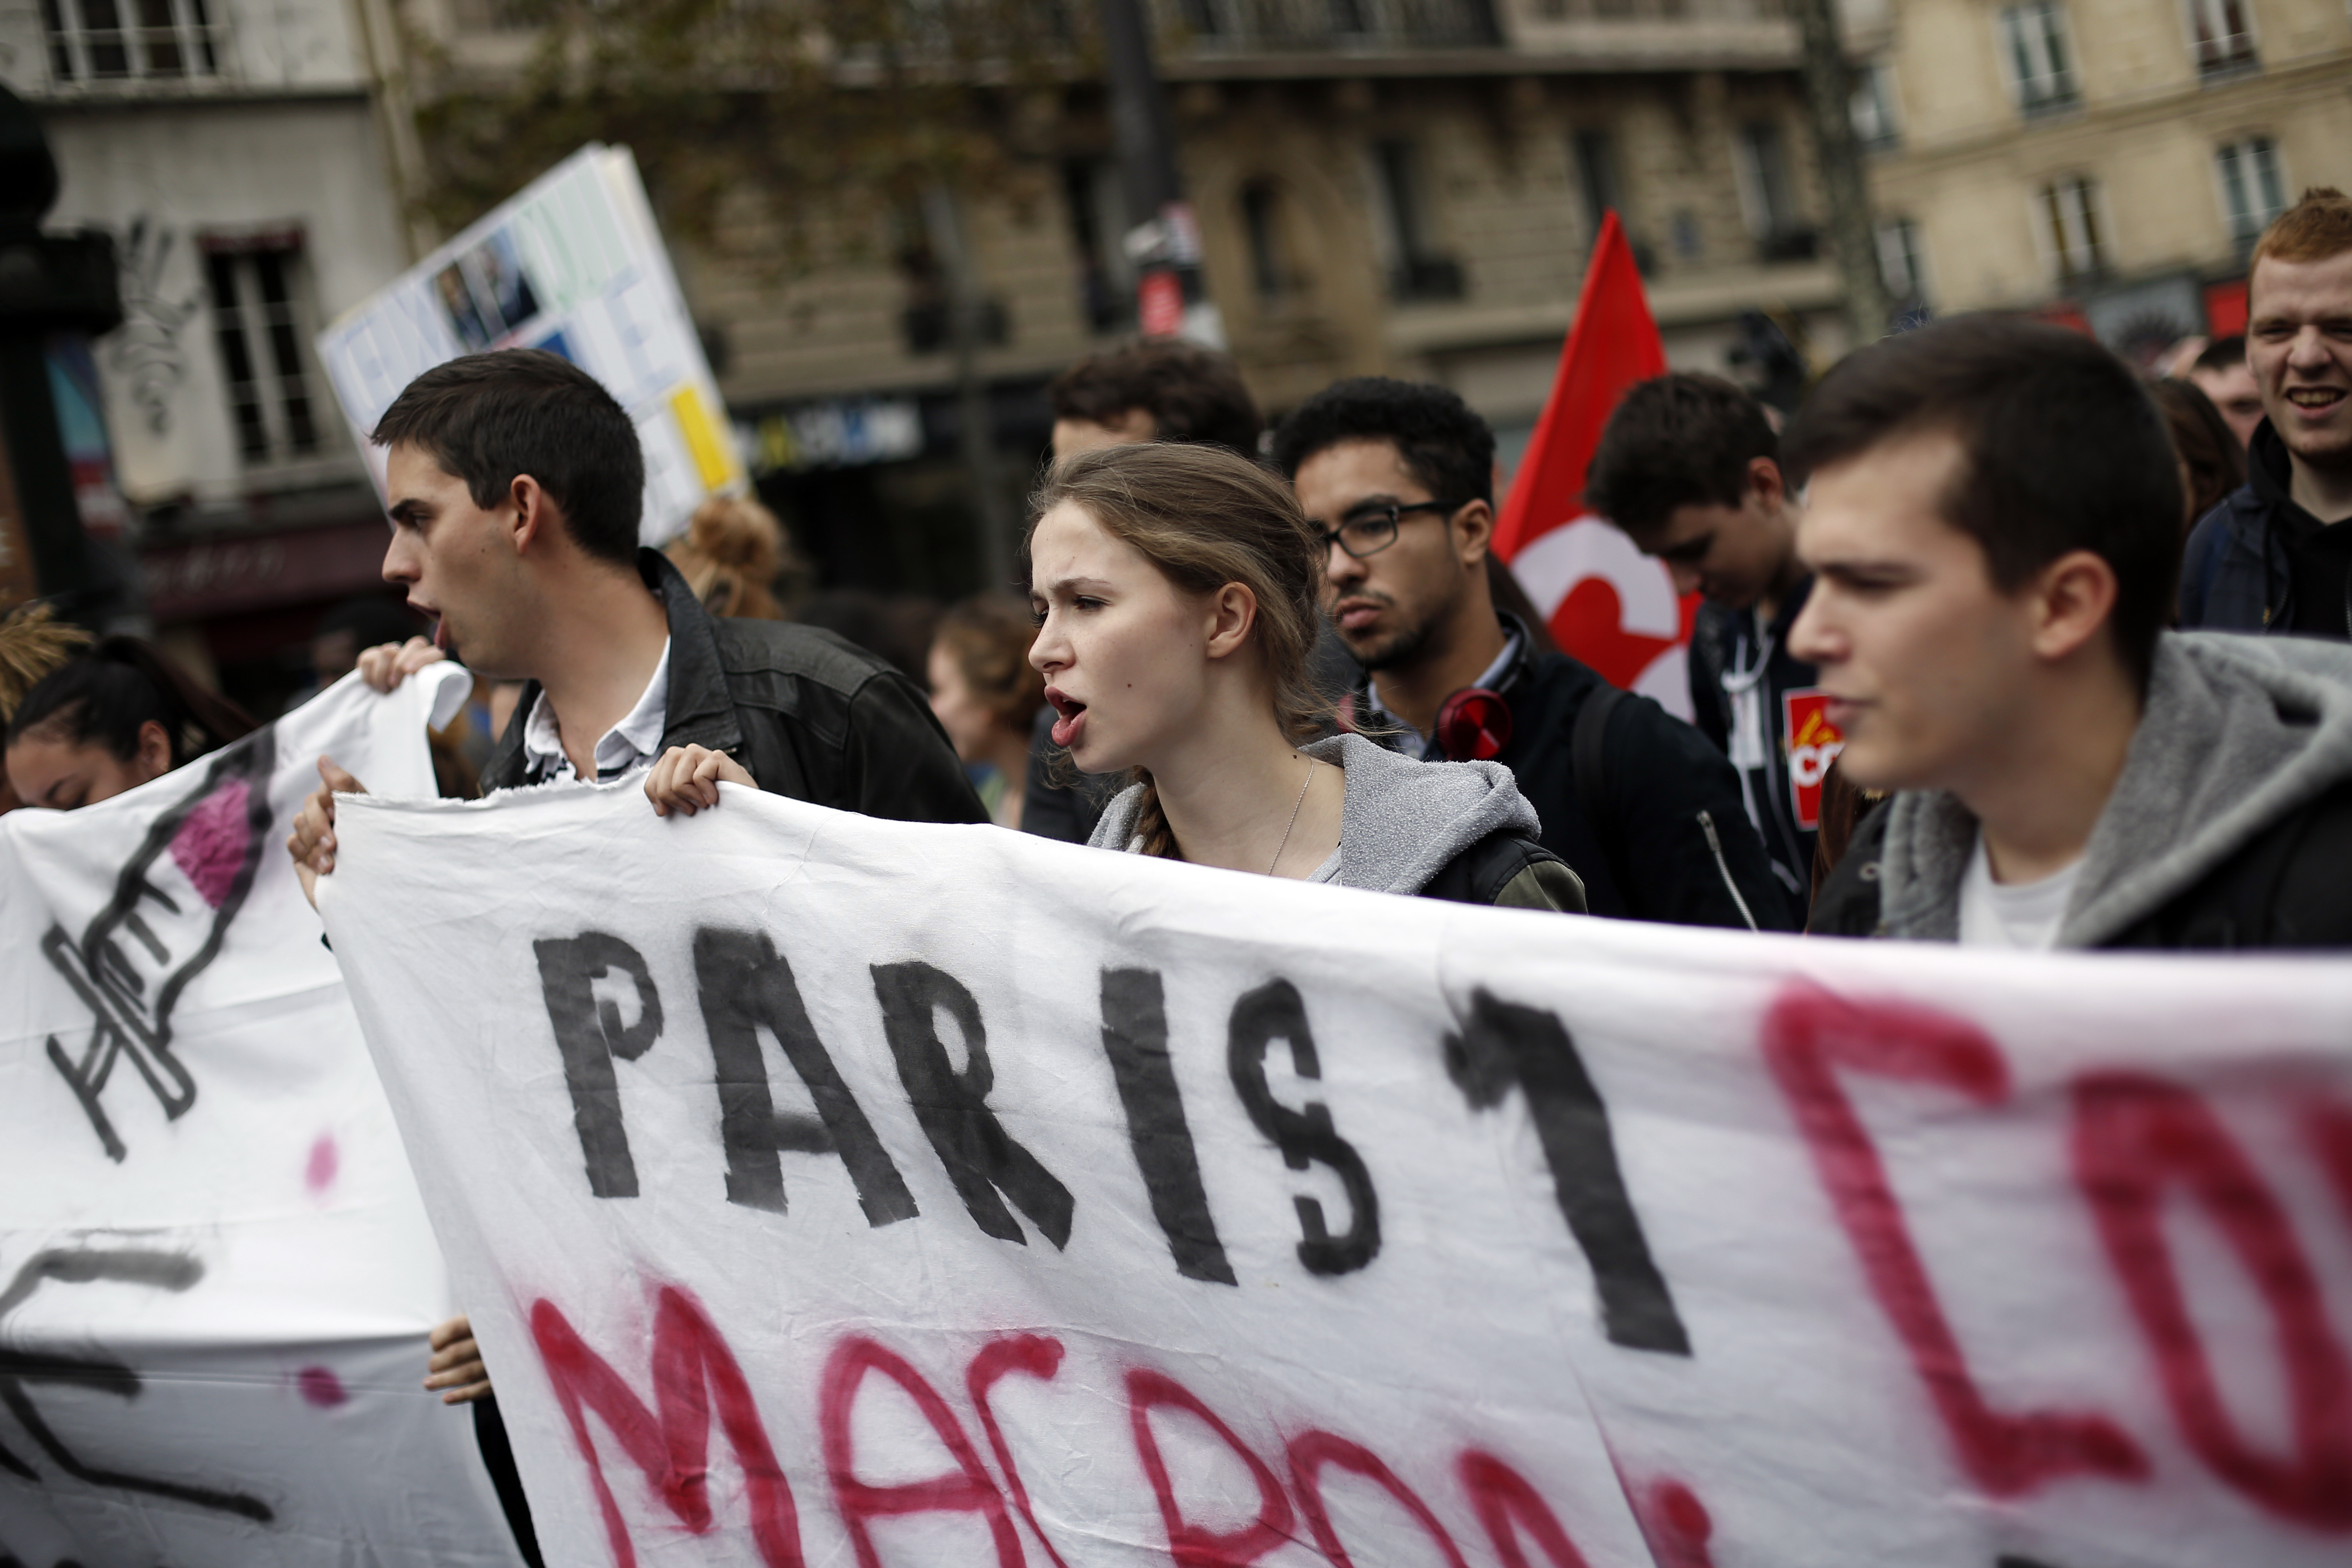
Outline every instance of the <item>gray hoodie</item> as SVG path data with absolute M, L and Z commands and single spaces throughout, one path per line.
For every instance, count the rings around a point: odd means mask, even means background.
M 1300 748 L 1305 754 L 1343 770 L 1346 776 L 1338 883 L 1354 889 L 1416 895 L 1459 855 L 1501 828 L 1533 842 L 1539 835 L 1539 821 L 1507 767 L 1493 762 L 1435 763 L 1416 761 L 1391 752 L 1358 734 L 1341 734 Z M 1109 803 L 1089 842 L 1093 847 L 1126 848 L 1133 837 L 1144 786 L 1138 784 L 1122 792 Z
M 2059 948 L 2092 948 L 2110 942 L 2196 885 L 2262 831 L 2352 775 L 2352 646 L 2290 637 L 2259 639 L 2219 633 L 2168 633 L 2158 640 L 2145 710 L 2114 792 L 2093 830 L 2056 942 Z M 1955 798 L 1943 792 L 1906 792 L 1891 801 L 1879 879 L 1884 933 L 1910 940 L 1957 941 L 1959 886 L 1977 837 L 1978 822 Z

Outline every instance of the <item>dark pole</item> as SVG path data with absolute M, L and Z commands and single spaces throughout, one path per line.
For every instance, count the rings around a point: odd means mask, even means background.
M 1144 0 L 1099 0 L 1108 71 L 1112 113 L 1130 218 L 1138 226 L 1127 239 L 1139 267 L 1138 301 L 1139 327 L 1146 336 L 1189 336 L 1222 348 L 1223 331 L 1208 301 L 1202 273 L 1198 227 L 1183 194 L 1171 112 L 1155 67 Z
M 975 500 L 983 579 L 989 592 L 1003 592 L 1012 588 L 1013 567 L 1006 510 L 999 484 L 992 412 L 977 361 L 987 303 L 976 273 L 958 203 L 945 184 L 934 184 L 924 193 L 922 203 L 927 233 L 947 282 L 950 333 L 957 393 L 959 449 Z
M 111 240 L 102 234 L 45 236 L 38 226 L 58 195 L 58 172 L 38 121 L 19 98 L 0 86 L 0 440 L 14 507 L 0 500 L 0 545 L 9 555 L 0 574 L 23 584 L 23 563 L 29 561 L 32 590 L 45 596 L 68 596 L 72 613 L 89 613 L 85 600 L 102 585 L 101 569 L 81 523 L 71 473 L 59 431 L 47 367 L 47 339 L 58 332 L 102 333 L 121 322 L 121 315 Z
M 1875 341 L 1886 333 L 1893 306 L 1878 268 L 1875 232 L 1861 148 L 1852 122 L 1853 76 L 1844 55 L 1832 0 L 1792 0 L 1792 11 L 1799 24 L 1806 107 L 1828 202 L 1830 238 L 1839 269 L 1852 339 L 1857 348 Z

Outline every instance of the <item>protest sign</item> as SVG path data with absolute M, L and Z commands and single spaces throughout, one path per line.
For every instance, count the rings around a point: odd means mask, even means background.
M 367 439 L 384 411 L 415 375 L 462 354 L 512 346 L 545 348 L 583 367 L 612 393 L 636 427 L 646 471 L 642 542 L 656 545 L 682 531 L 695 507 L 711 493 L 740 489 L 746 480 L 731 426 L 629 151 L 592 142 L 327 328 L 316 340 L 320 361 L 382 491 L 385 455 Z
M 323 910 L 439 1233 L 488 1353 L 552 1563 L 1541 1565 L 2321 1563 L 2352 1541 L 2352 991 L 2342 962 L 2053 957 L 1706 932 L 1383 897 L 1079 849 L 997 830 L 875 822 L 729 786 L 717 811 L 663 820 L 632 784 L 539 790 L 476 805 L 351 802 Z
M 422 1390 L 427 1328 L 452 1311 L 439 1256 L 338 973 L 281 845 L 324 752 L 393 795 L 434 791 L 423 730 L 431 706 L 464 697 L 465 672 L 443 666 L 382 698 L 352 678 L 269 727 L 127 794 L 73 812 L 23 810 L 0 817 L 0 930 L 9 976 L 0 994 L 0 1143 L 8 1173 L 0 1246 L 0 1562 L 230 1568 L 343 1562 L 506 1566 L 514 1552 L 474 1448 L 470 1420 Z

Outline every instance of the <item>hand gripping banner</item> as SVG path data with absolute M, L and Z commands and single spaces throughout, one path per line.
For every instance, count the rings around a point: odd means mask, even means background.
M 335 965 L 282 846 L 323 751 L 390 795 L 433 793 L 424 728 L 436 697 L 462 698 L 466 676 L 451 666 L 381 698 L 351 679 L 262 731 L 125 795 L 72 813 L 22 809 L 0 818 L 0 1157 L 8 1172 L 0 1224 L 0 1562 L 27 1564 L 307 1565 L 325 1562 L 504 1566 L 514 1552 L 473 1449 L 471 1421 L 423 1392 L 426 1328 L 451 1311 L 441 1260 Z
M 352 801 L 323 910 L 436 1227 L 488 1353 L 551 1563 L 594 1564 L 1381 1564 L 1548 1568 L 1898 1563 L 1944 1568 L 2342 1563 L 2352 1542 L 2352 996 L 2344 963 L 2041 957 L 1733 935 L 1387 898 L 1084 850 L 997 830 L 871 822 L 729 786 L 718 811 L 661 821 L 628 784 L 531 791 L 478 805 Z

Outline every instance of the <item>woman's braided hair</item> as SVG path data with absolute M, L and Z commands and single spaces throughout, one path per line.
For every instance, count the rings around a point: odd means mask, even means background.
M 1271 681 L 1276 721 L 1295 742 L 1322 733 L 1332 715 L 1332 700 L 1312 679 L 1311 658 L 1320 624 L 1318 598 L 1325 550 L 1286 484 L 1252 461 L 1224 448 L 1188 444 L 1140 444 L 1108 447 L 1076 456 L 1052 470 L 1031 497 L 1030 531 L 1050 510 L 1066 502 L 1077 504 L 1107 531 L 1141 552 L 1183 594 L 1204 597 L 1233 583 L 1248 587 L 1257 603 L 1252 635 Z M 1146 786 L 1135 827 L 1146 854 L 1181 858 L 1149 773 L 1138 768 L 1131 777 Z

